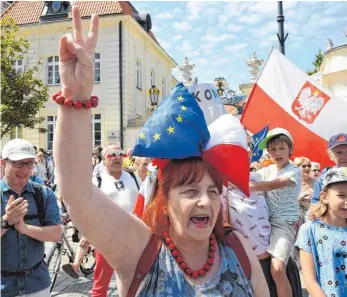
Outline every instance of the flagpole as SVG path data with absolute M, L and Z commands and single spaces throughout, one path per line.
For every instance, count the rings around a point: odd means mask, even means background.
M 279 42 L 279 49 L 282 54 L 285 55 L 285 42 L 287 38 L 288 34 L 284 35 L 284 23 L 285 19 L 283 13 L 283 5 L 282 1 L 278 1 L 278 14 L 277 18 L 278 26 L 278 31 L 277 35 Z

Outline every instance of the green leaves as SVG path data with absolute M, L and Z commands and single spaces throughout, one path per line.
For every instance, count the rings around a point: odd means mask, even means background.
M 39 109 L 44 108 L 49 96 L 48 89 L 44 82 L 38 76 L 39 72 L 42 66 L 41 59 L 38 62 L 32 63 L 28 56 L 28 52 L 30 44 L 27 38 L 17 37 L 18 27 L 13 19 L 6 17 L 1 20 L 1 107 L 1 117 L 0 121 L 1 125 L 0 131 L 1 137 L 10 133 L 11 129 L 17 126 L 22 126 L 26 128 L 37 129 L 41 134 L 45 129 L 36 127 L 45 119 L 38 116 Z M 17 72 L 14 67 L 16 60 L 22 60 L 22 72 Z
M 316 55 L 314 62 L 312 63 L 314 67 L 313 70 L 311 70 L 307 71 L 307 74 L 310 75 L 314 74 L 320 71 L 320 67 L 322 62 L 324 58 L 324 54 L 322 50 L 320 48 L 318 52 Z

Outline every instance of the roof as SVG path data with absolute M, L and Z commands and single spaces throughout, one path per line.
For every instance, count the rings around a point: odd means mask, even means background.
M 129 2 L 125 1 L 74 1 L 74 5 L 76 5 L 80 8 L 81 16 L 82 18 L 89 17 L 94 13 L 100 16 L 103 15 L 122 14 L 126 15 L 134 13 L 137 13 L 137 11 Z M 39 23 L 42 12 L 45 6 L 45 1 L 16 1 L 2 13 L 1 17 L 6 16 L 12 17 L 17 23 L 20 26 L 31 24 Z M 68 18 L 72 18 L 71 12 L 69 14 Z
M 338 50 L 342 49 L 343 48 L 347 48 L 347 44 L 343 44 L 332 48 L 329 50 L 325 52 L 325 55 L 328 53 Z
M 96 14 L 100 16 L 107 15 L 131 15 L 138 14 L 138 12 L 134 6 L 128 1 L 73 1 L 73 4 L 78 6 L 80 9 L 81 17 L 86 18 L 91 17 L 92 14 Z M 45 6 L 45 1 L 15 1 L 2 13 L 1 18 L 7 16 L 13 18 L 19 26 L 24 26 L 29 25 L 36 24 L 40 23 L 40 17 L 42 13 Z M 151 38 L 161 47 L 160 44 L 154 35 L 152 31 L 147 32 Z M 70 12 L 68 18 L 71 19 L 72 15 Z M 177 64 L 170 56 L 169 57 Z

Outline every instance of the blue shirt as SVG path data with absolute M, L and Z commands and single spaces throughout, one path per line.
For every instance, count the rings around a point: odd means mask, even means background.
M 185 274 L 179 266 L 165 244 L 163 244 L 157 259 L 141 285 L 143 289 L 140 289 L 139 297 L 181 297 L 185 296 L 194 297 L 226 297 L 230 296 L 241 297 L 254 297 L 253 289 L 249 281 L 246 277 L 238 260 L 233 250 L 229 247 L 219 243 L 221 254 L 221 262 L 217 272 L 213 279 L 207 281 L 199 285 L 193 283 L 185 277 Z
M 347 228 L 341 228 L 330 225 L 320 220 L 309 221 L 302 225 L 299 232 L 295 246 L 311 254 L 314 262 L 317 282 L 327 296 L 343 297 L 347 297 L 347 279 L 346 275 L 347 259 Z
M 31 294 L 46 289 L 51 284 L 49 273 L 46 265 L 43 260 L 45 251 L 44 242 L 39 241 L 28 236 L 21 234 L 14 229 L 10 228 L 1 238 L 1 270 L 14 272 L 26 270 L 31 268 L 42 261 L 40 265 L 30 274 L 26 276 L 1 276 L 1 295 L 4 297 L 11 297 L 20 295 Z M 1 181 L 1 216 L 5 215 L 5 208 L 11 194 L 16 198 L 21 197 L 28 201 L 28 215 L 34 214 L 38 214 L 34 197 L 34 188 L 33 183 L 30 179 L 20 197 L 9 187 L 4 178 Z M 41 185 L 43 195 L 44 203 L 46 211 L 45 216 L 45 226 L 60 225 L 61 221 L 56 197 L 50 188 Z M 26 220 L 27 225 L 41 226 L 38 218 Z
M 331 170 L 331 167 L 327 167 L 322 170 L 321 174 L 317 180 L 315 181 L 313 193 L 311 203 L 315 204 L 315 203 L 319 202 L 320 198 L 320 194 L 322 190 L 322 179 L 323 177 L 330 168 Z M 333 168 L 336 167 L 335 165 Z
M 30 178 L 30 180 L 39 184 L 44 185 L 45 183 L 40 177 L 36 175 L 32 175 Z

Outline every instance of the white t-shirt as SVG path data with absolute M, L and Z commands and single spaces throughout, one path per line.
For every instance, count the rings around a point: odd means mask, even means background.
M 248 239 L 256 254 L 256 255 L 260 255 L 264 253 L 268 247 L 270 242 L 270 237 L 271 227 L 269 221 L 268 207 L 266 201 L 262 192 L 251 192 L 249 198 L 239 190 L 231 187 L 229 187 L 229 210 L 230 222 L 234 228 Z M 250 172 L 250 178 L 251 182 L 257 182 L 261 181 L 261 175 L 257 174 L 257 172 Z
M 115 178 L 108 174 L 107 170 L 104 170 L 101 175 L 102 181 L 101 187 L 100 189 L 109 197 L 120 206 L 122 207 L 130 213 L 131 213 L 139 191 L 137 187 L 136 183 L 133 177 L 127 172 L 123 170 L 119 179 L 115 179 Z M 136 176 L 138 183 L 139 187 L 141 187 L 141 180 Z M 98 185 L 96 178 L 93 178 L 93 184 Z
M 289 222 L 296 222 L 299 217 L 299 205 L 298 198 L 301 191 L 301 187 L 302 179 L 301 174 L 301 170 L 302 169 L 290 162 L 287 166 L 279 171 L 278 170 L 275 163 L 256 172 L 261 175 L 263 181 L 271 181 L 276 179 L 280 177 L 285 177 L 292 181 L 293 185 L 270 191 L 265 192 L 265 195 L 269 210 L 269 216 L 272 218 L 280 218 Z

